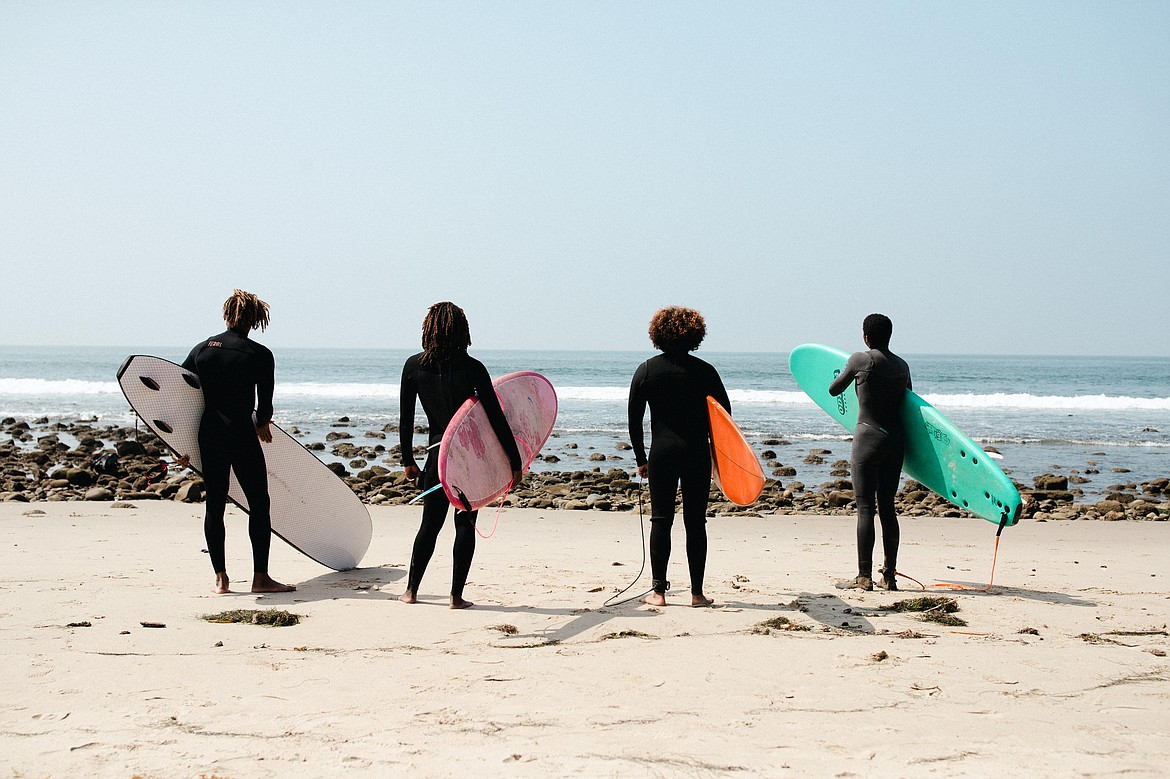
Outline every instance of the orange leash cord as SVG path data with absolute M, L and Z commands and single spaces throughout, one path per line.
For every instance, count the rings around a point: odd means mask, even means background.
M 1006 513 L 1000 523 L 995 538 L 992 566 L 988 584 L 984 587 L 978 588 L 955 583 L 935 583 L 931 587 L 976 592 L 988 592 L 992 589 L 1000 539 L 1003 530 L 1007 525 L 1007 518 Z M 896 571 L 895 574 L 916 583 L 924 592 L 927 588 L 921 582 L 905 574 Z

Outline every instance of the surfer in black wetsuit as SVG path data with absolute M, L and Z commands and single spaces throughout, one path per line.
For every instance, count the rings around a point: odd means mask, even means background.
M 249 535 L 253 552 L 252 593 L 289 592 L 297 588 L 274 580 L 268 572 L 271 537 L 270 505 L 265 458 L 261 442 L 272 443 L 270 425 L 273 412 L 274 357 L 266 347 L 248 338 L 248 333 L 255 328 L 265 329 L 269 320 L 269 306 L 255 295 L 236 289 L 224 305 L 223 314 L 229 330 L 196 344 L 182 366 L 199 376 L 205 403 L 198 436 L 206 496 L 204 532 L 216 579 L 215 592 L 221 594 L 230 592 L 230 581 L 226 572 L 224 515 L 228 496 L 230 471 L 234 471 L 249 505 Z M 188 458 L 184 454 L 179 462 L 186 467 Z
M 400 394 L 400 431 L 401 455 L 407 478 L 417 482 L 421 473 L 412 455 L 416 398 L 420 400 L 428 420 L 430 447 L 420 485 L 425 492 L 438 484 L 438 446 L 453 415 L 466 400 L 474 396 L 478 397 L 511 465 L 514 486 L 522 477 L 520 455 L 485 366 L 466 352 L 471 343 L 468 322 L 462 309 L 450 302 L 440 302 L 431 306 L 423 321 L 422 352 L 408 358 L 403 369 Z M 398 598 L 405 603 L 415 603 L 419 586 L 432 555 L 450 503 L 441 487 L 424 496 L 421 525 L 414 542 L 406 589 Z M 462 597 L 475 549 L 475 524 L 478 512 L 456 509 L 454 515 L 455 533 L 450 608 L 459 610 L 474 605 Z
M 885 558 L 878 587 L 896 591 L 896 571 L 899 542 L 899 526 L 895 506 L 895 496 L 899 483 L 904 454 L 905 437 L 900 415 L 900 408 L 905 392 L 912 388 L 910 371 L 906 362 L 888 349 L 893 327 L 891 320 L 882 314 L 871 314 L 863 321 L 863 338 L 870 350 L 852 354 L 842 372 L 834 379 L 829 388 L 830 395 L 838 396 L 855 380 L 858 400 L 858 422 L 854 432 L 851 467 L 857 514 L 858 575 L 854 579 L 838 583 L 839 589 L 873 589 L 872 561 L 875 538 L 875 511 L 880 518 Z
M 692 354 L 706 335 L 705 322 L 699 312 L 683 307 L 667 307 L 657 311 L 648 330 L 653 345 L 664 353 L 641 363 L 633 378 L 628 401 L 629 434 L 638 465 L 638 474 L 648 480 L 651 500 L 651 523 L 650 550 L 653 590 L 642 602 L 663 606 L 669 584 L 666 580 L 677 494 L 681 488 L 692 601 L 693 606 L 707 606 L 714 602 L 703 591 L 707 547 L 706 516 L 711 480 L 711 468 L 707 396 L 713 396 L 730 414 L 730 401 L 717 370 Z M 651 446 L 648 458 L 644 442 L 643 421 L 647 405 L 651 413 Z

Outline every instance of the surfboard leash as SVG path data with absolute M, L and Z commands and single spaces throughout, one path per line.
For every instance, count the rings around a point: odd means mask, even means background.
M 1007 526 L 1008 516 L 1005 512 L 998 527 L 995 537 L 991 570 L 988 584 L 984 587 L 970 587 L 962 584 L 950 582 L 933 583 L 932 587 L 946 589 L 974 592 L 989 592 L 993 589 L 994 575 L 997 561 L 999 544 L 1003 529 Z M 927 587 L 917 580 L 905 574 L 895 571 L 896 575 L 912 581 L 925 591 Z
M 644 572 L 647 562 L 644 511 L 644 502 L 645 484 L 643 479 L 639 476 L 639 491 L 638 495 L 639 523 L 641 534 L 642 561 L 639 571 L 635 578 L 623 589 L 604 602 L 602 607 L 618 606 L 644 597 L 654 590 L 653 588 L 620 601 L 616 600 L 637 584 Z
M 939 588 L 972 591 L 973 592 L 990 592 L 993 586 L 994 574 L 997 560 L 999 544 L 1003 529 L 1007 526 L 1008 516 L 1006 512 L 1003 515 L 995 536 L 992 565 L 988 583 L 985 587 L 979 588 L 969 587 L 955 583 L 936 583 L 934 586 Z
M 482 538 L 487 539 L 492 537 L 496 531 L 505 503 L 517 481 L 513 480 L 509 483 L 499 502 L 492 530 L 486 535 L 481 532 L 477 526 L 475 526 L 476 533 Z M 527 463 L 529 467 L 534 457 L 534 452 L 527 442 L 518 437 L 513 434 L 514 439 L 524 447 L 528 458 Z M 526 468 L 521 470 L 523 473 Z

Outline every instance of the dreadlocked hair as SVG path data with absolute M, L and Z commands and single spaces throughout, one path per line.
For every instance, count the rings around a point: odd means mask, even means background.
M 469 326 L 464 311 L 452 302 L 445 301 L 434 304 L 429 308 L 422 325 L 422 341 L 423 353 L 419 361 L 426 366 L 447 360 L 456 354 L 465 351 L 471 344 Z
M 269 305 L 254 294 L 238 289 L 234 289 L 232 296 L 224 303 L 223 312 L 224 319 L 229 328 L 235 330 L 242 329 L 249 331 L 258 328 L 264 331 L 269 323 Z

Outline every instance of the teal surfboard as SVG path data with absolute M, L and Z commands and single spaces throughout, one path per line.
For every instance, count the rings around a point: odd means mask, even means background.
M 1022 501 L 1017 488 L 985 451 L 961 431 L 934 407 L 912 391 L 906 391 L 901 411 L 906 438 L 906 450 L 903 472 L 957 506 L 996 524 L 1014 525 L 1018 521 Z M 852 383 L 839 397 L 830 396 L 828 389 L 833 379 L 843 371 L 849 356 L 846 352 L 816 344 L 804 344 L 794 349 L 789 356 L 790 370 L 797 383 L 815 403 L 852 433 L 857 423 L 857 395 Z

